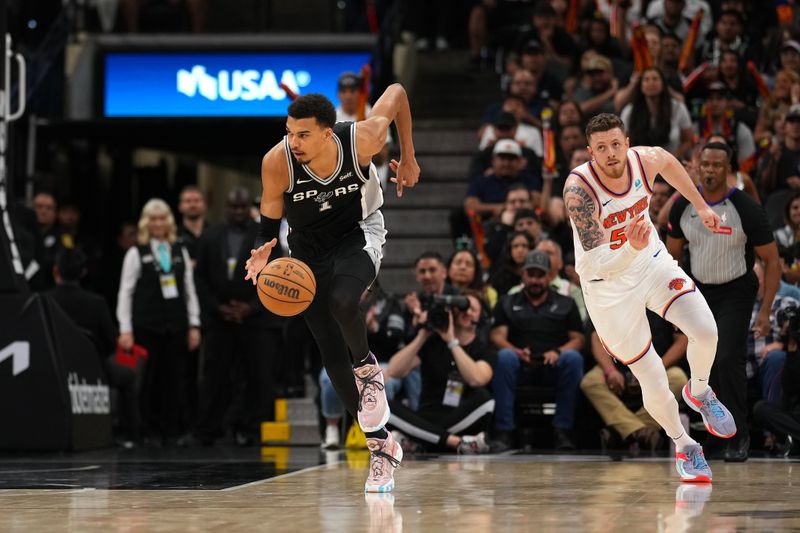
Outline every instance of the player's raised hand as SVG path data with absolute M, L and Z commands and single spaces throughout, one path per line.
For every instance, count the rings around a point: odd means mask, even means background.
M 277 239 L 273 238 L 273 239 L 256 249 L 252 249 L 250 258 L 246 262 L 245 266 L 246 270 L 246 275 L 245 280 L 251 280 L 254 286 L 257 284 L 257 279 L 258 275 L 268 263 L 271 251 L 277 243 Z
M 401 157 L 400 161 L 392 159 L 390 162 L 390 168 L 397 176 L 389 179 L 391 182 L 396 184 L 397 196 L 402 197 L 403 187 L 414 187 L 419 180 L 420 170 L 415 158 L 413 157 Z
M 700 217 L 704 225 L 708 230 L 712 232 L 716 232 L 719 228 L 721 223 L 721 218 L 708 206 L 706 206 L 697 210 Z
M 645 219 L 643 215 L 640 215 L 628 224 L 625 230 L 625 234 L 630 245 L 637 251 L 644 249 L 648 245 L 651 231 L 652 231 L 652 224 Z

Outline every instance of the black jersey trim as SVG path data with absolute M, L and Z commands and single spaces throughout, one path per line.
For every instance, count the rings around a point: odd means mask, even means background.
M 344 160 L 343 147 L 338 135 L 334 134 L 333 137 L 337 145 L 338 151 L 338 160 L 336 168 L 329 178 L 325 179 L 318 176 L 312 171 L 308 165 L 304 164 L 302 166 L 303 170 L 313 179 L 323 185 L 327 185 L 334 181 L 338 176 L 342 169 Z
M 288 188 L 286 192 L 290 194 L 293 190 L 294 184 L 294 171 L 293 167 L 292 156 L 289 146 L 288 140 L 288 136 L 284 136 L 284 149 L 287 160 L 288 171 L 289 179 L 289 184 Z
M 359 178 L 364 184 L 369 180 L 364 175 L 361 169 L 360 164 L 358 160 L 357 148 L 356 143 L 356 122 L 353 122 L 350 127 L 351 147 L 351 153 L 353 160 L 356 173 Z

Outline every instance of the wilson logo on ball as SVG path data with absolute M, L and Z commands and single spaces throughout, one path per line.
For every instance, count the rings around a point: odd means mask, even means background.
M 300 293 L 299 289 L 295 288 L 291 288 L 281 283 L 275 282 L 274 280 L 265 278 L 264 285 L 267 287 L 274 289 L 279 296 L 285 296 L 289 298 L 295 299 L 299 299 Z

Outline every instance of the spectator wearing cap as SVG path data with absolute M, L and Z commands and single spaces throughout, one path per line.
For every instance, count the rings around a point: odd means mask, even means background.
M 514 408 L 518 383 L 526 383 L 556 385 L 556 410 L 553 422 L 556 449 L 567 450 L 575 448 L 570 434 L 574 425 L 574 416 L 584 364 L 580 351 L 584 345 L 583 327 L 578 307 L 572 298 L 559 294 L 549 287 L 551 280 L 551 264 L 548 254 L 535 249 L 527 254 L 523 263 L 522 281 L 523 288 L 519 293 L 502 296 L 494 311 L 494 323 L 490 334 L 492 342 L 498 350 L 498 362 L 492 384 L 495 400 L 495 440 L 511 446 L 515 429 Z
M 521 50 L 524 45 L 532 40 L 540 42 L 548 69 L 564 79 L 572 68 L 574 59 L 577 54 L 577 48 L 574 40 L 558 23 L 558 15 L 549 2 L 540 1 L 534 9 L 531 21 L 531 26 L 522 26 L 515 49 Z
M 652 23 L 655 21 L 665 21 L 666 17 L 673 23 L 661 27 L 662 31 L 676 33 L 683 41 L 688 33 L 688 27 L 685 34 L 684 34 L 667 29 L 675 24 L 676 11 L 682 19 L 688 20 L 690 26 L 693 18 L 698 11 L 703 11 L 704 13 L 700 26 L 698 40 L 700 40 L 711 31 L 713 22 L 713 14 L 708 3 L 704 0 L 653 0 L 647 5 L 646 18 Z M 677 11 L 679 3 L 681 10 Z
M 484 223 L 484 233 L 485 237 L 484 250 L 492 264 L 496 263 L 508 239 L 509 234 L 514 230 L 517 213 L 525 211 L 532 211 L 531 195 L 526 186 L 520 182 L 510 186 L 506 196 L 503 209 L 499 216 Z
M 579 103 L 582 113 L 587 116 L 602 113 L 616 113 L 614 97 L 619 88 L 619 84 L 613 73 L 612 62 L 606 57 L 590 51 L 583 55 L 581 62 L 581 76 L 579 84 L 575 88 L 570 98 Z
M 526 162 L 526 171 L 537 178 L 541 176 L 541 158 L 542 146 L 541 135 L 537 129 L 526 124 L 519 123 L 513 113 L 503 111 L 498 116 L 493 125 L 484 130 L 483 139 L 489 139 L 485 144 L 482 140 L 480 145 L 481 149 L 471 160 L 467 176 L 474 180 L 477 176 L 482 175 L 491 169 L 494 145 L 497 141 L 505 139 L 514 140 L 519 144 Z M 521 105 L 518 98 L 509 96 L 507 102 L 517 106 Z M 531 142 L 535 147 L 538 141 L 539 153 L 524 143 Z M 529 129 L 535 130 L 535 134 L 527 130 Z
M 719 135 L 723 137 L 726 143 L 734 152 L 734 160 L 740 165 L 755 153 L 755 143 L 753 134 L 749 127 L 738 119 L 732 108 L 728 89 L 724 83 L 716 81 L 708 85 L 708 96 L 705 102 L 705 112 L 698 122 L 698 128 L 701 138 L 707 140 L 713 135 Z
M 734 10 L 728 10 L 722 12 L 716 22 L 714 34 L 707 39 L 699 55 L 699 60 L 697 64 L 707 61 L 718 66 L 722 50 L 730 50 L 736 52 L 745 60 L 753 59 L 750 45 L 744 34 L 744 20 L 741 12 Z
M 474 179 L 469 188 L 464 203 L 464 211 L 473 211 L 487 218 L 499 216 L 504 208 L 504 202 L 510 186 L 515 183 L 522 183 L 528 188 L 534 205 L 538 205 L 539 197 L 542 187 L 542 180 L 524 171 L 526 162 L 522 154 L 522 149 L 518 143 L 511 139 L 503 139 L 496 142 L 492 150 L 492 162 L 491 171 Z
M 765 194 L 788 189 L 800 190 L 800 104 L 792 107 L 785 117 L 783 128 L 783 142 L 772 144 L 768 152 L 764 155 L 759 163 L 759 174 Z
M 793 39 L 791 39 L 784 42 L 781 48 L 780 55 L 780 68 L 790 70 L 800 74 L 800 42 Z
M 563 250 L 559 244 L 555 240 L 547 238 L 539 241 L 535 249 L 547 253 L 550 259 L 551 267 L 549 274 L 551 279 L 549 286 L 559 294 L 572 298 L 578 307 L 582 322 L 588 320 L 588 315 L 580 286 L 561 276 L 561 271 L 564 267 Z
M 361 77 L 352 72 L 345 72 L 339 76 L 337 84 L 337 97 L 340 105 L 336 107 L 336 118 L 337 122 L 343 122 L 350 121 L 354 122 L 358 120 L 358 106 L 359 94 L 362 83 Z M 388 165 L 390 149 L 393 141 L 390 130 L 387 134 L 386 143 L 381 151 L 372 158 L 376 166 L 376 170 L 382 184 L 385 188 L 388 178 L 389 169 Z M 368 101 L 365 106 L 365 117 L 369 116 L 372 109 Z

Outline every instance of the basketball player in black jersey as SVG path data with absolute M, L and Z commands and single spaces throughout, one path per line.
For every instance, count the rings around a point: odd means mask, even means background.
M 378 272 L 386 233 L 381 211 L 383 195 L 372 159 L 385 145 L 389 124 L 394 121 L 398 130 L 401 160 L 391 162 L 397 194 L 417 183 L 420 171 L 416 161 L 412 137 L 412 121 L 407 94 L 399 83 L 386 89 L 373 108 L 369 118 L 363 121 L 335 123 L 335 107 L 324 96 L 317 94 L 301 95 L 289 106 L 286 125 L 287 135 L 264 156 L 262 163 L 261 229 L 258 241 L 246 266 L 248 278 L 256 285 L 258 275 L 268 262 L 271 249 L 276 245 L 281 217 L 285 214 L 291 229 L 288 240 L 292 256 L 307 263 L 314 273 L 317 281 L 316 297 L 303 315 L 321 351 L 323 363 L 342 402 L 364 431 L 371 454 L 369 474 L 365 487 L 366 492 L 388 492 L 394 488 L 393 472 L 402 458 L 402 450 L 384 426 L 389 416 L 381 368 L 368 346 L 366 325 L 358 307 L 361 295 L 373 282 Z

